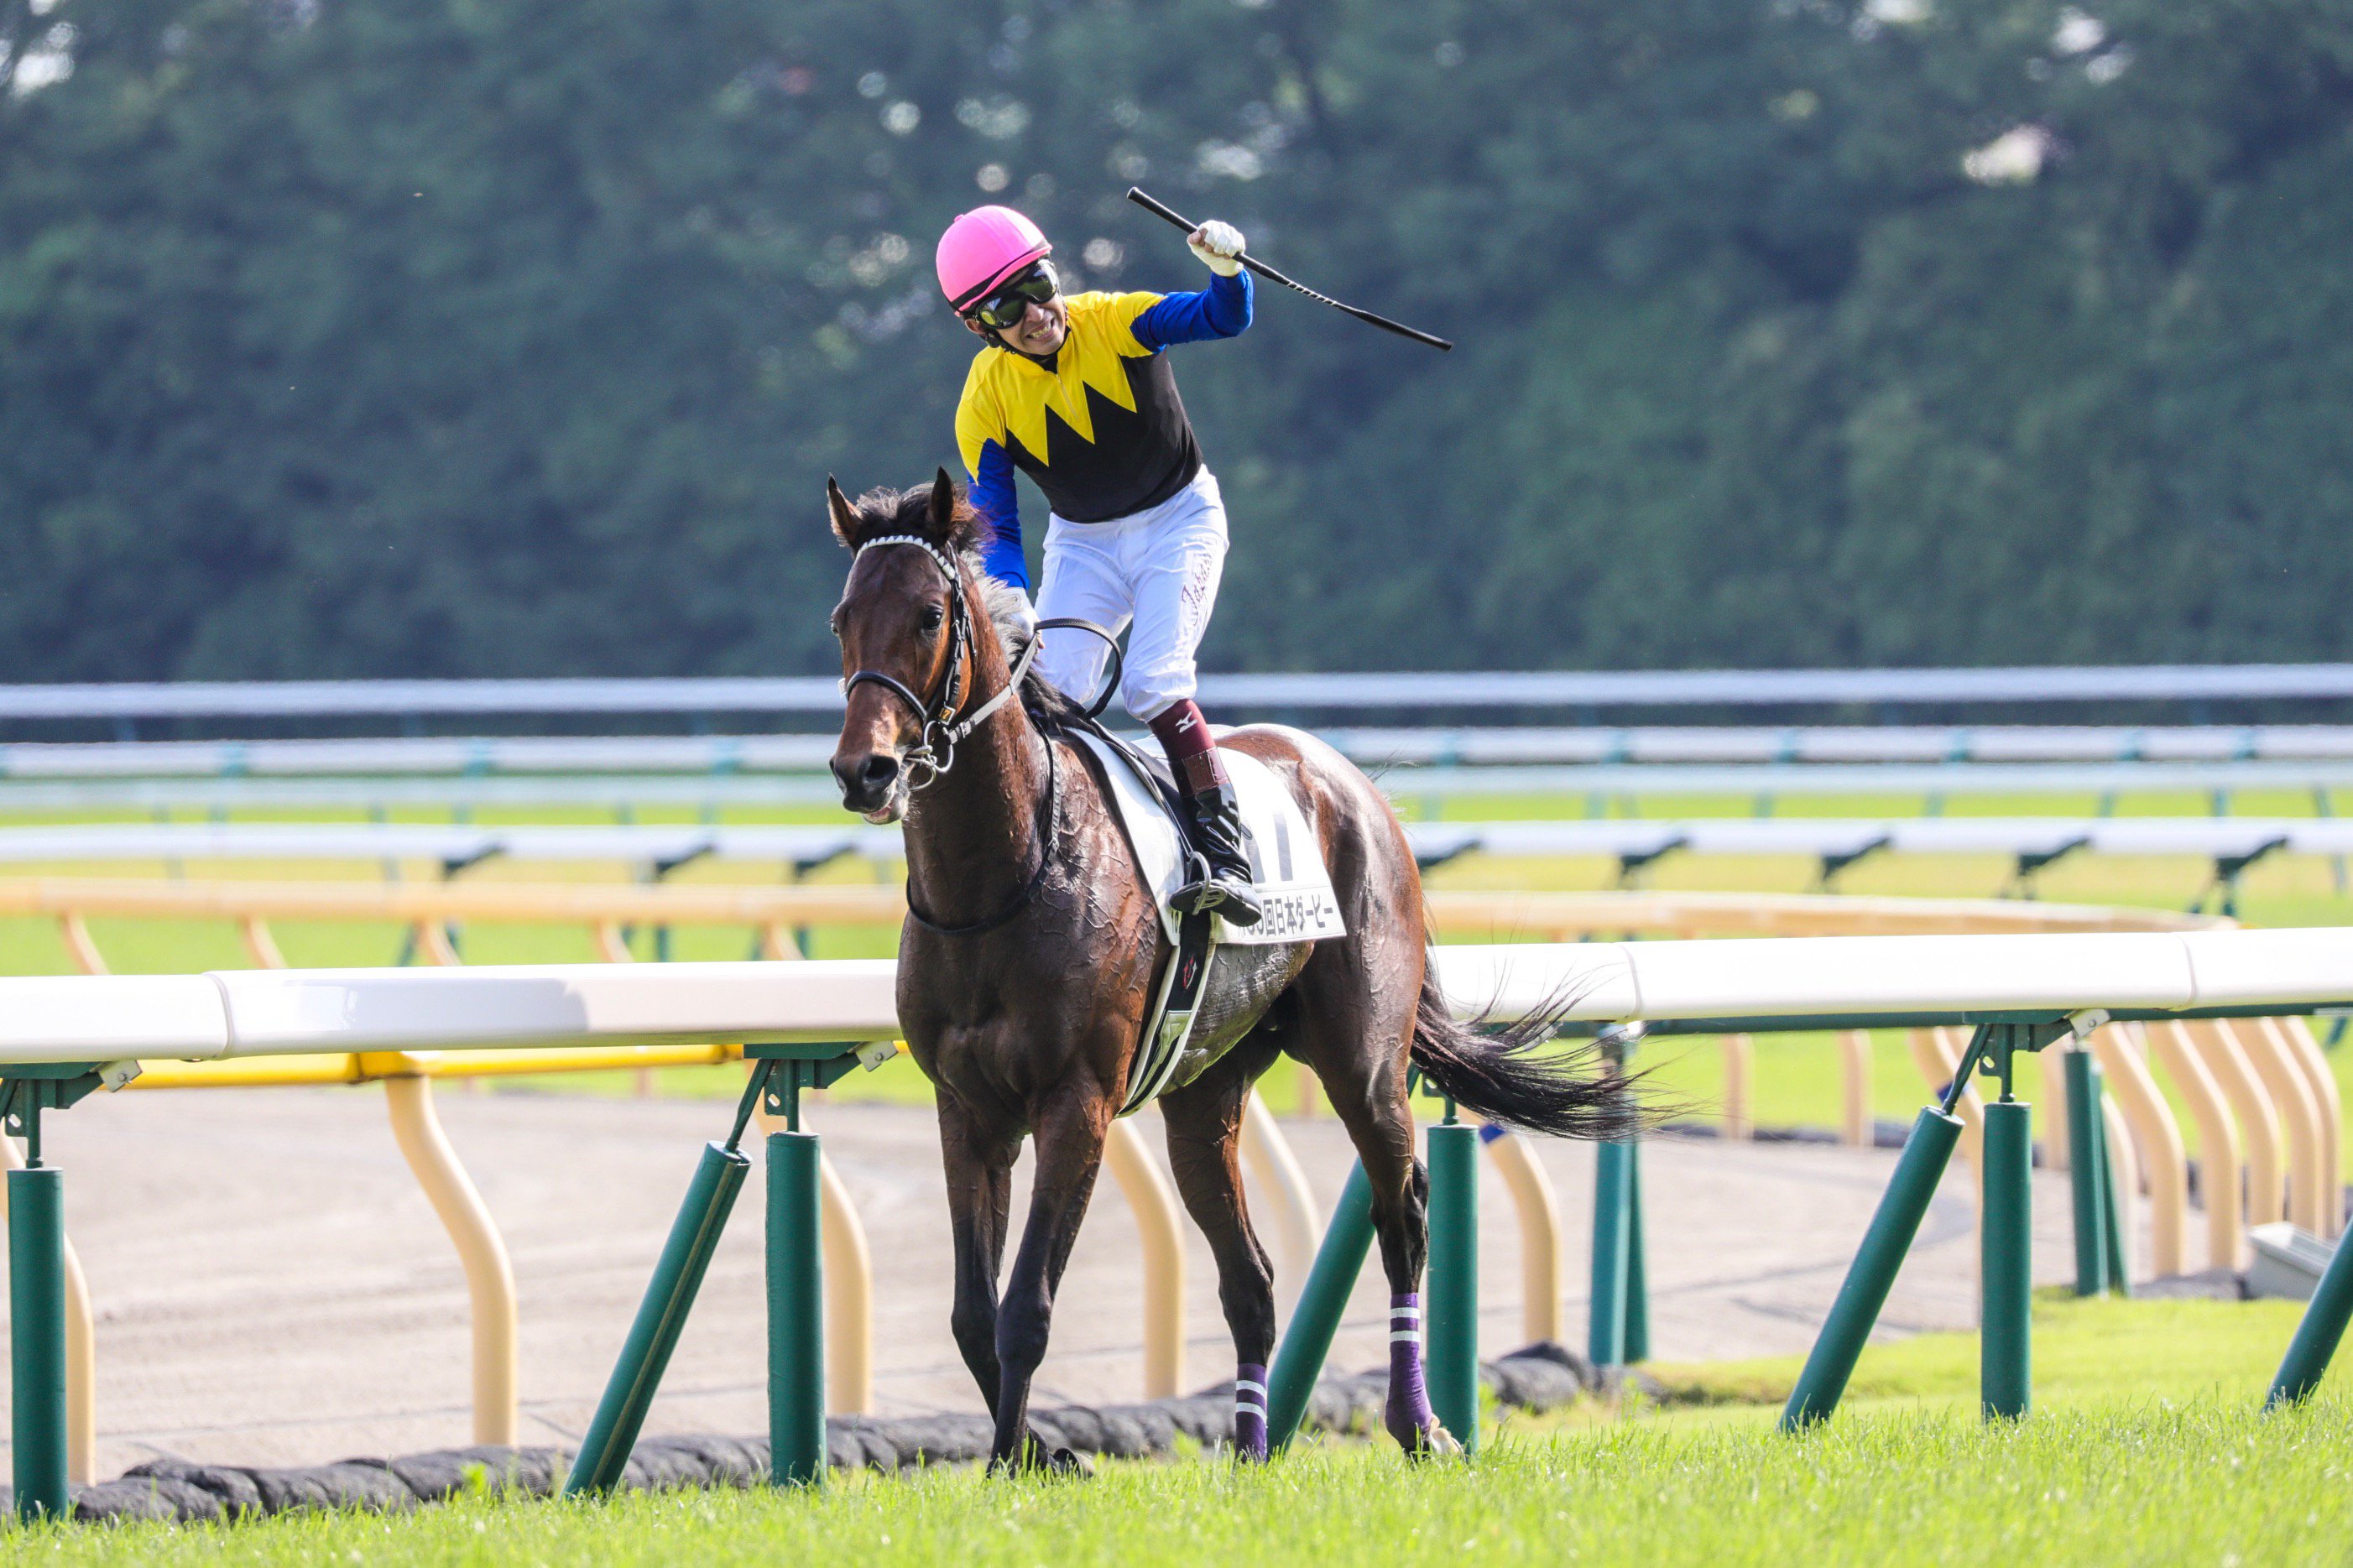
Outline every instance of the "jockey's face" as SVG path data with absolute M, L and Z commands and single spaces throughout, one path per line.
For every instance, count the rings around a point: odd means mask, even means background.
M 993 332 L 970 317 L 963 318 L 967 328 L 979 335 L 997 341 L 1016 352 L 1032 357 L 1044 357 L 1057 352 L 1067 337 L 1069 319 L 1065 299 L 1058 293 L 1042 304 L 1032 302 L 1028 307 L 1020 322 L 1014 327 Z

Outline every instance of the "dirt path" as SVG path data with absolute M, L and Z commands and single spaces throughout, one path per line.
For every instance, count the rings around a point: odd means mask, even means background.
M 98 1304 L 100 1475 L 161 1452 L 226 1462 L 295 1463 L 420 1449 L 469 1440 L 467 1297 L 455 1256 L 393 1144 L 378 1090 L 358 1089 L 110 1095 L 49 1121 L 52 1157 L 67 1170 L 69 1225 Z M 521 1297 L 524 1442 L 576 1439 L 602 1386 L 702 1142 L 724 1131 L 718 1103 L 444 1092 L 443 1122 L 509 1241 Z M 1829 1303 L 1890 1169 L 1892 1154 L 1820 1147 L 1659 1140 L 1645 1150 L 1654 1353 L 1662 1360 L 1708 1359 L 1802 1351 Z M 813 1120 L 863 1215 L 876 1265 L 876 1405 L 887 1414 L 980 1407 L 949 1339 L 944 1199 L 929 1111 L 838 1103 L 815 1108 Z M 757 1432 L 765 1426 L 759 1187 L 755 1175 L 728 1231 L 649 1429 Z M 1123 1400 L 1141 1395 L 1140 1294 L 1133 1226 L 1107 1177 L 1071 1266 L 1039 1393 L 1051 1402 Z M 1975 1248 L 1966 1173 L 1956 1166 L 1889 1303 L 1882 1331 L 1967 1327 L 1974 1321 Z M 1520 1343 L 1519 1255 L 1507 1193 L 1482 1175 L 1482 1264 L 1486 1354 Z M 1231 1375 L 1231 1363 L 1207 1248 L 1187 1227 L 1188 1387 Z M 1570 1226 L 1567 1331 L 1583 1334 L 1590 1149 L 1542 1145 Z M 1367 1268 L 1334 1357 L 1352 1369 L 1384 1359 L 1385 1301 L 1377 1264 Z M 1349 1156 L 1329 1120 L 1284 1125 L 1321 1203 L 1335 1197 Z M 2069 1269 L 2065 1178 L 2037 1175 L 2036 1277 L 2055 1280 Z

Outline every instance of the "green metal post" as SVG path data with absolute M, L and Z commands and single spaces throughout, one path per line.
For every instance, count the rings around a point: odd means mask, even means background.
M 2353 1246 L 2341 1237 L 2274 1376 L 2266 1403 L 2266 1409 L 2304 1400 L 2318 1386 L 2353 1315 Z
M 56 1167 L 37 1165 L 6 1173 L 14 1463 L 15 1510 L 22 1521 L 66 1518 L 70 1510 L 66 1412 L 66 1334 L 62 1174 Z
M 751 1163 L 740 1151 L 714 1142 L 706 1145 L 616 1366 L 565 1484 L 565 1495 L 608 1490 L 618 1482 Z
M 825 1423 L 820 1217 L 819 1139 L 810 1132 L 771 1132 L 766 1141 L 768 1223 L 766 1265 L 769 1346 L 768 1384 L 773 1479 L 779 1484 L 811 1485 L 823 1481 L 828 1460 Z
M 1628 1147 L 1628 1252 L 1623 1341 L 1626 1363 L 1638 1364 L 1650 1360 L 1645 1226 L 1642 1192 L 1641 1143 L 1637 1141 Z
M 1597 1145 L 1588 1319 L 1588 1358 L 1596 1367 L 1619 1366 L 1626 1363 L 1626 1321 L 1630 1248 L 1630 1172 L 1633 1144 L 1612 1140 Z
M 2063 1053 L 2073 1210 L 2075 1292 L 2080 1298 L 2105 1294 L 2108 1286 L 2107 1266 L 2109 1251 L 2104 1188 L 2105 1161 L 2100 1135 L 2099 1089 L 2088 1051 L 2070 1048 Z
M 1371 1187 L 1360 1162 L 1353 1165 L 1278 1350 L 1269 1377 L 1269 1436 L 1271 1451 L 1281 1452 L 1295 1436 L 1327 1357 L 1341 1318 L 1374 1239 Z
M 1980 1362 L 1981 1408 L 1985 1418 L 2019 1418 L 2028 1411 L 2031 1390 L 2031 1107 L 2025 1102 L 2006 1099 L 1984 1107 Z
M 2126 1252 L 2126 1225 L 2130 1213 L 2129 1195 L 2122 1192 L 2105 1116 L 2094 1120 L 2094 1133 L 2099 1151 L 2099 1168 L 2110 1290 L 2128 1298 L 2133 1294 Z M 2095 1104 L 2105 1091 L 2104 1078 L 2095 1060 L 2090 1071 Z
M 1427 1380 L 1431 1405 L 1439 1419 L 1469 1453 L 1479 1447 L 1479 1384 L 1477 1353 L 1478 1282 L 1477 1128 L 1453 1121 L 1451 1101 L 1448 1121 L 1429 1130 L 1428 1154 L 1430 1182 L 1427 1325 Z
M 1899 1157 L 1898 1164 L 1781 1416 L 1780 1429 L 1787 1433 L 1828 1417 L 1836 1407 L 1958 1141 L 1964 1124 L 1958 1117 L 1934 1106 L 1922 1109 Z

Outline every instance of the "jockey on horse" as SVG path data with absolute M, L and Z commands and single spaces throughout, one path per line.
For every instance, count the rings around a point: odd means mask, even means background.
M 1218 482 L 1205 464 L 1163 350 L 1174 344 L 1239 335 L 1252 320 L 1252 282 L 1240 261 L 1244 237 L 1225 222 L 1203 223 L 1187 242 L 1214 276 L 1208 289 L 1187 293 L 1062 293 L 1045 236 L 1024 214 L 992 205 L 958 216 L 937 245 L 938 283 L 966 327 L 987 342 L 971 364 L 955 417 L 956 442 L 971 480 L 969 498 L 990 533 L 982 554 L 992 577 L 1027 592 L 1014 469 L 1029 474 L 1051 504 L 1036 616 L 1083 619 L 1114 633 L 1133 621 L 1123 680 L 1124 706 L 1158 738 L 1181 784 L 1197 866 L 1172 901 L 1184 912 L 1217 911 L 1232 926 L 1260 921 L 1233 789 L 1198 704 L 1195 656 L 1213 607 L 1227 548 L 1227 524 Z M 1041 642 L 1037 668 L 1065 694 L 1093 692 L 1109 649 L 1092 636 L 1067 632 Z

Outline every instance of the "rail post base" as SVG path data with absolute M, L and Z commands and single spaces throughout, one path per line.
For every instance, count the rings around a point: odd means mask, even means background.
M 751 1163 L 739 1150 L 714 1142 L 706 1145 L 614 1370 L 564 1485 L 565 1496 L 608 1491 L 618 1483 Z
M 2353 1232 L 2339 1239 L 2273 1381 L 2266 1401 L 2266 1410 L 2304 1401 L 2317 1388 L 2353 1315 Z
M 1623 1343 L 1625 1361 L 1630 1366 L 1650 1360 L 1646 1238 L 1641 1178 L 1641 1146 L 1638 1141 L 1628 1147 L 1628 1238 Z
M 2023 1417 L 2031 1403 L 2031 1107 L 2025 1102 L 2006 1099 L 1984 1107 L 1980 1354 L 1981 1412 L 1986 1419 Z M 2096 1151 L 2088 1141 L 2075 1146 L 2089 1155 Z M 2086 1158 L 2078 1163 L 2096 1169 L 2096 1161 Z
M 1780 1430 L 1789 1433 L 1827 1417 L 1834 1411 L 1960 1137 L 1964 1125 L 1958 1117 L 1934 1106 L 1920 1110 L 1890 1182 L 1779 1420 Z
M 600 1404 L 564 1485 L 565 1496 L 610 1490 L 619 1479 L 752 1163 L 739 1149 L 757 1105 L 786 1119 L 790 1132 L 771 1137 L 770 1324 L 772 1441 L 778 1438 L 776 1356 L 788 1334 L 798 1378 L 791 1406 L 798 1413 L 803 1399 L 816 1413 L 818 1465 L 824 1459 L 821 1283 L 818 1218 L 819 1176 L 817 1139 L 797 1144 L 799 1094 L 804 1088 L 824 1088 L 871 1057 L 877 1063 L 889 1055 L 855 1043 L 787 1044 L 747 1044 L 744 1055 L 761 1065 L 744 1088 L 727 1141 L 707 1144 Z M 780 1180 L 790 1198 L 786 1244 L 807 1266 L 787 1270 L 785 1326 L 776 1321 L 778 1278 L 772 1264 L 781 1239 L 773 1216 Z M 779 1470 L 786 1451 L 772 1449 L 772 1474 Z M 793 1426 L 793 1442 L 807 1449 L 803 1426 Z M 786 1141 L 789 1152 L 778 1159 L 775 1144 Z
M 15 1505 L 18 1518 L 25 1522 L 67 1517 L 70 1510 L 66 1412 L 66 1330 L 62 1173 L 54 1166 L 11 1170 L 6 1173 Z
M 1480 1394 L 1477 1355 L 1478 1280 L 1477 1128 L 1453 1121 L 1451 1101 L 1448 1121 L 1429 1130 L 1428 1384 L 1434 1414 L 1468 1453 L 1479 1447 Z
M 2063 1053 L 2073 1213 L 2076 1295 L 2085 1297 L 2104 1294 L 2109 1287 L 2110 1238 L 2107 1234 L 2109 1208 L 2105 1189 L 2106 1172 L 2101 1136 L 2098 1076 L 2088 1050 L 2074 1048 Z
M 1634 1144 L 1613 1141 L 1597 1144 L 1588 1321 L 1588 1358 L 1597 1368 L 1624 1365 L 1627 1360 L 1627 1325 L 1631 1260 Z
M 824 1411 L 824 1362 L 819 1140 L 812 1133 L 778 1131 L 765 1139 L 767 1198 L 766 1278 L 769 1346 L 768 1373 L 772 1479 L 778 1485 L 814 1485 L 823 1482 L 828 1461 Z
M 13 1064 L 0 1079 L 0 1132 L 26 1139 L 26 1166 L 6 1172 L 14 1503 L 20 1521 L 67 1518 L 70 1512 L 67 1289 L 61 1171 L 44 1162 L 42 1113 L 69 1108 L 108 1081 L 118 1087 L 136 1075 L 136 1064 L 110 1064 L 103 1080 L 100 1063 Z M 119 1075 L 114 1068 L 127 1065 L 132 1071 Z
M 1339 1321 L 1374 1239 L 1371 1187 L 1360 1162 L 1354 1164 L 1281 1342 L 1269 1376 L 1269 1436 L 1271 1451 L 1281 1452 L 1295 1436 L 1324 1366 Z
M 2110 1143 L 2107 1121 L 2104 1115 L 2094 1119 L 2094 1136 L 2097 1148 L 2109 1290 L 2128 1298 L 2133 1294 L 2126 1244 L 2132 1194 L 2118 1179 L 2118 1165 Z M 2105 1076 L 2094 1059 L 2091 1075 L 2095 1105 L 2105 1092 Z

